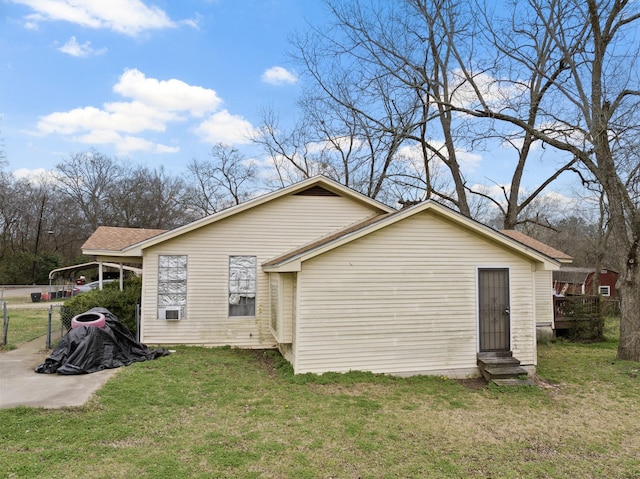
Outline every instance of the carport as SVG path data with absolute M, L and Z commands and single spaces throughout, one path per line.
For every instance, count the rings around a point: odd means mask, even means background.
M 68 273 L 74 275 L 80 271 L 89 270 L 96 268 L 98 269 L 98 273 L 99 289 L 103 289 L 103 280 L 105 269 L 109 269 L 119 271 L 119 285 L 121 292 L 123 288 L 124 271 L 129 271 L 138 276 L 142 274 L 142 269 L 136 267 L 125 265 L 122 263 L 115 263 L 100 261 L 94 261 L 92 262 L 84 263 L 55 269 L 51 271 L 48 276 L 49 280 L 49 293 L 50 295 L 54 286 L 53 280 L 59 278 L 61 273 Z

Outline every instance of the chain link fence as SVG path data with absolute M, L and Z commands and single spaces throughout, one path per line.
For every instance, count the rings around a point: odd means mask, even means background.
M 26 307 L 17 308 L 9 306 L 6 301 L 0 301 L 0 314 L 2 318 L 0 334 L 0 346 L 7 346 L 16 347 L 21 343 L 43 337 L 46 349 L 53 349 L 64 335 L 71 329 L 71 322 L 74 315 L 73 311 L 59 303 L 33 309 Z M 134 336 L 139 342 L 140 308 L 138 304 L 135 311 L 136 329 Z
M 2 325 L 0 341 L 1 346 L 17 347 L 21 343 L 44 337 L 44 348 L 53 349 L 70 328 L 72 316 L 68 310 L 61 304 L 51 304 L 45 307 L 31 308 L 10 306 L 8 302 L 0 302 L 0 314 L 2 318 Z

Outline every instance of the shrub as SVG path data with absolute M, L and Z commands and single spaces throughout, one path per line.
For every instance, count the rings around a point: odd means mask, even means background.
M 76 296 L 66 301 L 61 311 L 61 319 L 64 327 L 68 329 L 71 327 L 71 319 L 75 316 L 95 307 L 102 307 L 107 309 L 114 315 L 135 335 L 136 333 L 136 306 L 141 302 L 141 287 L 142 283 L 141 278 L 134 277 L 124 281 L 124 290 L 120 291 L 118 282 L 105 284 L 103 290 L 93 290 Z
M 600 307 L 601 303 L 600 298 L 595 298 L 595 301 L 577 301 L 572 304 L 572 313 L 574 321 L 569 332 L 569 338 L 574 340 L 585 341 L 604 341 L 604 317 L 601 313 Z

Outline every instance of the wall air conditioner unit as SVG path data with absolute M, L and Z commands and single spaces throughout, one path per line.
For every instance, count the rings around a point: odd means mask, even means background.
M 159 309 L 159 313 L 160 319 L 171 321 L 176 321 L 182 319 L 182 307 L 176 306 L 178 307 L 165 307 Z

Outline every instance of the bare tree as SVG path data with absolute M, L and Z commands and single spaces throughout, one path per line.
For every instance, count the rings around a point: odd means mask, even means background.
M 295 38 L 298 59 L 304 66 L 311 81 L 299 101 L 301 118 L 291 131 L 281 130 L 277 116 L 269 110 L 264 114 L 264 126 L 256 142 L 264 147 L 274 162 L 280 183 L 284 184 L 318 174 L 323 174 L 373 198 L 382 199 L 386 184 L 394 180 L 391 170 L 394 157 L 405 140 L 406 127 L 413 123 L 406 115 L 413 115 L 415 99 L 397 93 L 397 84 L 392 77 L 383 73 L 375 74 L 354 67 L 351 59 L 334 55 L 334 50 L 345 46 L 331 43 L 333 37 L 320 31 L 315 31 Z M 401 170 L 395 167 L 395 176 Z
M 537 123 L 540 103 L 549 92 L 553 78 L 564 70 L 546 59 L 546 55 L 557 55 L 557 50 L 549 39 L 529 32 L 529 41 L 540 42 L 540 54 L 530 60 L 541 68 L 519 79 L 520 84 L 511 90 L 487 84 L 487 75 L 463 75 L 485 54 L 477 44 L 485 27 L 469 2 L 458 0 L 407 0 L 392 3 L 336 0 L 326 0 L 332 19 L 332 25 L 319 27 L 306 36 L 298 36 L 295 42 L 296 58 L 303 66 L 313 85 L 305 94 L 306 115 L 317 119 L 302 123 L 302 128 L 324 138 L 356 138 L 346 144 L 369 141 L 379 146 L 360 158 L 350 148 L 343 162 L 332 165 L 349 187 L 351 174 L 364 158 L 370 165 L 383 164 L 384 168 L 371 168 L 369 182 L 389 191 L 400 192 L 402 198 L 435 198 L 450 204 L 466 216 L 472 216 L 487 200 L 503 211 L 503 227 L 512 228 L 523 220 L 522 213 L 541 192 L 577 160 L 571 157 L 526 195 L 521 187 L 524 171 L 536 138 L 522 128 L 500 129 L 493 120 L 462 116 L 450 108 L 451 104 L 486 104 L 524 111 L 528 124 Z M 506 198 L 495 198 L 470 184 L 463 159 L 468 150 L 479 151 L 494 137 L 514 148 L 517 158 L 509 186 L 504 188 Z M 420 153 L 421 168 L 403 169 L 406 147 Z M 497 33 L 491 39 L 504 41 L 495 50 L 509 51 L 510 40 Z M 451 181 L 443 181 L 440 165 L 446 166 Z M 308 140 L 313 134 L 297 134 L 295 138 Z M 272 144 L 285 145 L 271 134 Z M 293 159 L 281 148 L 277 151 L 283 157 Z M 527 25 L 522 25 L 522 38 L 528 32 Z M 512 18 L 506 26 L 514 26 L 516 18 Z M 529 57 L 531 52 L 523 50 L 522 57 Z M 481 74 L 495 65 L 489 64 Z M 269 134 L 277 130 L 269 127 Z
M 187 209 L 191 210 L 197 217 L 209 215 L 247 200 L 254 191 L 257 167 L 254 161 L 248 159 L 236 149 L 223 144 L 217 144 L 211 150 L 211 160 L 198 161 L 194 158 L 188 167 L 191 174 L 189 182 L 190 187 L 183 197 L 183 201 Z
M 123 167 L 115 160 L 95 150 L 86 152 L 74 153 L 69 159 L 57 164 L 58 180 L 55 186 L 57 191 L 68 198 L 71 205 L 82 212 L 86 225 L 82 230 L 87 236 L 101 225 L 114 225 L 117 211 L 109 199 L 118 181 L 122 179 Z
M 152 171 L 145 167 L 138 167 L 125 169 L 121 178 L 114 184 L 108 200 L 115 214 L 113 225 L 129 227 L 164 229 L 171 229 L 189 222 L 195 218 L 185 212 L 181 205 L 181 200 L 184 193 L 184 182 L 178 177 L 169 176 L 162 167 Z
M 81 218 L 74 219 L 77 234 L 86 238 L 100 225 L 146 228 L 170 229 L 190 221 L 194 218 L 187 215 L 181 205 L 181 201 L 185 186 L 181 179 L 166 174 L 163 168 L 153 171 L 145 167 L 132 167 L 92 149 L 91 151 L 73 154 L 69 159 L 57 165 L 57 181 L 53 186 L 57 194 L 65 200 L 69 208 L 80 213 Z
M 638 264 L 640 257 L 640 206 L 637 194 L 638 174 L 637 154 L 630 157 L 628 147 L 638 137 L 640 97 L 638 88 L 640 47 L 625 37 L 634 33 L 640 20 L 640 8 L 636 2 L 625 0 L 587 1 L 530 0 L 513 8 L 524 8 L 539 30 L 545 32 L 557 57 L 547 56 L 548 62 L 556 64 L 560 74 L 553 75 L 539 68 L 539 63 L 526 61 L 514 54 L 506 57 L 514 73 L 523 71 L 540 72 L 554 93 L 540 107 L 540 116 L 534 125 L 518 111 L 499 110 L 484 102 L 469 108 L 451 104 L 452 108 L 470 115 L 507 122 L 518 127 L 534 137 L 580 161 L 601 185 L 607 201 L 611 231 L 620 255 L 619 262 L 623 267 L 620 283 L 622 319 L 618 358 L 640 361 L 640 272 Z M 463 74 L 470 81 L 479 74 L 470 67 Z
M 448 95 L 446 69 L 441 66 L 446 60 L 446 51 L 434 62 L 431 47 L 440 55 L 442 45 L 435 40 L 426 51 L 423 46 L 425 32 L 407 8 L 395 8 L 395 4 L 364 4 L 360 2 L 328 1 L 334 22 L 331 29 L 319 28 L 309 35 L 296 40 L 297 59 L 303 64 L 315 87 L 311 91 L 320 100 L 312 110 L 319 119 L 326 119 L 334 111 L 342 112 L 338 122 L 322 122 L 321 134 L 326 138 L 351 138 L 364 147 L 358 155 L 345 156 L 341 168 L 347 185 L 376 198 L 384 189 L 398 191 L 403 196 L 416 196 L 415 187 L 422 187 L 421 198 L 440 197 L 455 204 L 465 215 L 469 213 L 464 185 L 465 180 L 460 170 L 453 141 L 454 129 L 449 118 L 432 105 L 429 100 L 430 88 L 437 83 L 425 80 L 435 75 L 446 85 L 436 89 L 436 94 Z M 445 162 L 454 178 L 454 192 L 436 190 L 430 174 L 437 162 Z M 404 169 L 402 161 L 396 161 L 402 148 L 415 145 L 422 156 L 421 169 Z M 360 187 L 349 179 L 360 168 L 367 174 Z M 435 123 L 440 126 L 444 140 L 433 140 Z M 420 170 L 423 176 L 418 182 L 415 175 Z

